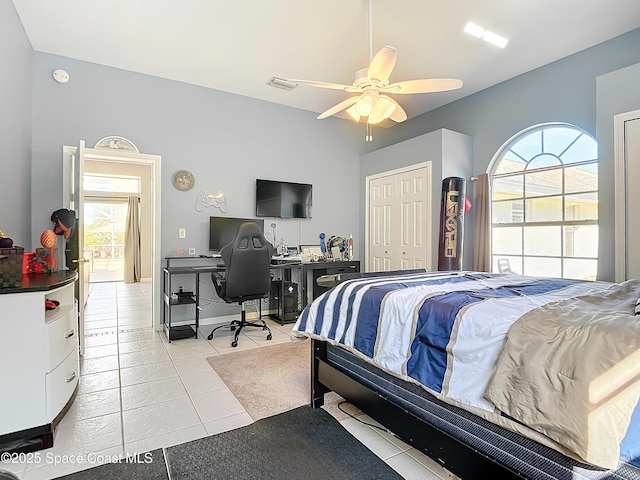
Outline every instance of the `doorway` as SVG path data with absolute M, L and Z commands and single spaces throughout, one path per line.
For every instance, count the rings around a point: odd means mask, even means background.
M 141 181 L 140 194 L 141 213 L 140 218 L 141 226 L 148 222 L 146 238 L 141 236 L 141 243 L 148 253 L 149 259 L 142 267 L 141 277 L 151 284 L 150 302 L 153 329 L 160 331 L 161 327 L 160 307 L 161 301 L 160 283 L 161 261 L 161 217 L 155 213 L 160 211 L 161 199 L 161 184 L 160 180 L 161 164 L 161 156 L 144 154 L 129 150 L 104 148 L 86 148 L 82 140 L 78 147 L 63 147 L 63 194 L 70 209 L 75 210 L 79 219 L 84 219 L 85 198 L 83 184 L 85 166 L 87 171 L 108 175 L 121 175 L 144 178 L 144 174 L 136 173 L 135 168 L 144 169 L 148 172 L 149 182 Z M 89 261 L 85 258 L 78 261 L 81 281 L 79 283 L 79 297 L 86 300 L 78 302 L 80 339 L 80 347 L 82 353 L 84 336 L 84 304 L 90 301 L 86 293 L 90 284 L 85 272 L 89 272 Z M 84 221 L 78 223 L 80 246 L 84 250 Z M 110 170 L 116 168 L 117 172 Z
M 140 240 L 148 243 L 150 236 L 152 207 L 149 199 L 152 185 L 151 167 L 147 165 L 133 165 L 125 163 L 102 162 L 86 159 L 83 173 L 84 227 L 84 245 L 85 257 L 90 260 L 88 265 L 90 284 L 125 280 L 125 236 L 129 197 L 134 197 L 139 207 L 140 218 L 139 227 Z M 144 248 L 141 252 L 141 265 L 140 278 L 146 280 L 151 280 L 151 252 Z
M 85 225 L 84 238 L 84 247 L 90 261 L 89 266 L 89 275 L 90 283 L 119 282 L 124 281 L 124 253 L 125 223 L 127 212 L 127 204 L 108 198 L 103 201 L 97 201 L 85 196 L 84 221 Z

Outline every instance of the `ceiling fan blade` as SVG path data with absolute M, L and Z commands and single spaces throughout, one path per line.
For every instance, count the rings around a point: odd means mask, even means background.
M 461 88 L 463 84 L 462 80 L 456 79 L 422 79 L 420 80 L 412 80 L 395 83 L 381 89 L 381 92 L 393 94 L 405 94 L 428 93 L 447 91 Z
M 293 79 L 289 79 L 286 81 L 293 83 L 311 87 L 320 88 L 340 90 L 346 91 L 351 93 L 355 92 L 359 92 L 361 90 L 356 88 L 351 85 L 347 85 L 325 82 L 315 81 L 309 80 Z
M 362 95 L 358 96 L 354 96 L 343 101 L 322 113 L 316 119 L 323 119 L 335 114 L 353 105 L 360 99 Z
M 371 79 L 376 79 L 382 82 L 388 80 L 395 66 L 397 59 L 397 51 L 394 47 L 385 46 L 376 53 L 372 60 L 368 70 L 368 77 Z
M 398 123 L 402 122 L 407 120 L 407 115 L 403 108 L 392 98 L 385 95 L 380 95 L 381 98 L 385 98 L 394 103 L 395 103 L 396 107 L 392 114 L 388 118 Z

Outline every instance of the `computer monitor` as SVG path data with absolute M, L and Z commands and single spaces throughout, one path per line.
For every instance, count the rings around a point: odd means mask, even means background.
M 257 223 L 263 233 L 264 233 L 264 220 L 260 219 L 226 217 L 225 217 L 210 216 L 209 241 L 209 250 L 213 252 L 218 252 L 226 245 L 232 241 L 239 225 L 245 222 L 250 221 Z

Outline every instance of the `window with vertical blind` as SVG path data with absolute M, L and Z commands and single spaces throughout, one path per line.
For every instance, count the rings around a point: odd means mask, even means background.
M 513 272 L 526 275 L 594 280 L 597 272 L 598 232 L 598 162 L 596 141 L 587 133 L 575 126 L 567 124 L 544 124 L 525 130 L 512 139 L 498 154 L 490 172 L 491 196 L 491 251 L 493 271 L 497 272 L 507 264 Z

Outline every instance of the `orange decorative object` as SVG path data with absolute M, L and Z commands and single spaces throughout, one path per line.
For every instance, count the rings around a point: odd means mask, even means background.
M 42 232 L 40 239 L 40 241 L 43 247 L 48 248 L 52 248 L 56 245 L 57 241 L 57 238 L 53 230 L 47 229 Z

